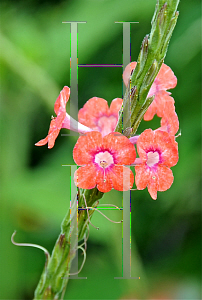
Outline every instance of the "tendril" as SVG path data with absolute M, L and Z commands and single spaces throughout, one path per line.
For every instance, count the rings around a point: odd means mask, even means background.
M 87 204 L 86 199 L 84 194 L 83 193 L 84 200 L 86 207 L 87 212 L 88 220 L 91 225 L 98 230 L 99 230 L 99 227 L 97 227 L 91 223 L 89 213 L 88 211 L 89 207 L 87 207 Z
M 121 210 L 123 209 L 115 205 L 111 204 L 99 204 L 99 206 L 109 206 L 114 207 L 120 210 Z
M 77 246 L 79 247 L 76 249 L 81 249 L 83 252 L 84 258 L 81 266 L 78 272 L 73 273 L 69 273 L 69 275 L 76 275 L 80 273 L 85 263 L 86 259 L 86 253 L 85 249 L 81 246 Z
M 86 252 L 87 248 L 87 241 L 89 237 L 89 233 L 90 233 L 88 222 L 87 224 L 88 233 L 86 238 L 86 233 L 84 237 L 84 242 L 80 245 L 78 246 L 83 247 L 81 246 L 85 245 L 85 248 L 84 248 Z
M 176 138 L 180 136 L 181 136 L 181 129 L 179 132 L 175 137 Z
M 123 221 L 124 220 L 118 221 L 114 221 L 110 219 L 104 214 L 100 211 L 99 210 L 99 209 L 92 207 L 91 206 L 92 209 L 98 212 L 102 215 L 108 220 L 113 223 L 122 223 Z
M 14 241 L 14 237 L 15 237 L 17 231 L 15 230 L 12 235 L 11 237 L 11 241 L 14 245 L 19 246 L 25 246 L 37 248 L 43 251 L 46 257 L 46 265 L 48 261 L 50 259 L 50 255 L 47 249 L 42 246 L 36 244 L 28 243 L 18 243 Z

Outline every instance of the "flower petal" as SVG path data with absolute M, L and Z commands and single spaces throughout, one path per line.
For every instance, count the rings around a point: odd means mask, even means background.
M 172 89 L 176 86 L 177 82 L 177 79 L 170 67 L 163 63 L 158 74 L 156 78 L 158 81 L 158 89 L 161 90 L 167 90 Z
M 144 164 L 140 165 L 135 166 L 135 173 L 136 171 L 135 178 L 135 182 L 138 190 L 142 190 L 146 188 L 150 180 L 150 168 Z
M 109 134 L 103 138 L 103 146 L 105 149 L 109 149 L 114 156 L 115 160 L 115 164 L 124 164 L 129 165 L 133 163 L 136 157 L 136 153 L 134 145 L 130 142 L 128 138 L 120 134 L 120 133 L 115 132 Z
M 81 136 L 80 136 L 73 150 L 73 158 L 76 164 L 81 165 L 85 165 L 93 162 L 94 155 L 96 151 L 100 149 L 102 146 L 102 136 L 100 132 L 93 131 L 91 132 L 85 134 L 87 135 Z
M 59 135 L 60 130 L 61 129 L 57 127 L 57 123 L 56 118 L 55 118 L 51 120 L 50 126 L 48 134 L 46 138 L 41 140 L 34 145 L 39 146 L 41 146 L 46 144 L 47 143 L 48 143 L 48 147 L 49 149 L 53 147 L 55 143 L 55 141 L 58 135 Z
M 151 103 L 144 115 L 144 120 L 147 121 L 152 120 L 154 116 L 157 112 L 158 109 L 157 104 L 155 100 L 155 97 L 152 103 Z
M 160 92 L 156 92 L 155 97 L 153 101 L 150 105 L 145 114 L 144 115 L 144 120 L 147 121 L 152 120 L 155 114 L 157 114 L 158 117 L 163 117 L 167 108 L 167 104 L 169 103 L 174 106 L 174 99 L 169 95 L 171 94 L 165 91 L 158 91 Z
M 96 175 L 95 177 L 96 172 L 96 168 L 94 164 L 89 164 L 83 167 L 79 167 L 79 169 L 75 172 L 74 177 L 74 179 L 75 185 L 81 188 L 86 189 L 91 189 L 95 187 L 96 185 Z
M 63 90 L 60 93 L 60 94 L 57 99 L 54 106 L 54 110 L 57 116 L 59 112 L 59 110 L 64 111 L 65 111 L 66 114 L 66 103 L 68 102 L 70 94 L 70 88 L 68 86 L 64 86 Z
M 178 150 L 176 146 L 173 142 L 172 136 L 171 138 L 169 134 L 169 133 L 162 131 L 159 130 L 154 132 L 154 149 L 160 149 L 161 154 L 162 164 L 163 164 L 169 167 L 176 165 L 178 161 Z
M 109 133 L 114 132 L 114 130 L 116 126 L 118 118 L 118 117 L 113 116 L 115 115 L 112 115 L 108 116 L 101 116 L 98 120 L 96 130 L 97 130 L 102 133 L 102 136 L 108 135 Z
M 36 143 L 35 142 L 35 146 L 42 146 L 48 143 L 48 136 L 45 136 L 47 137 L 43 139 Z
M 150 180 L 148 184 L 148 190 L 152 198 L 155 200 L 157 199 L 157 191 L 165 191 L 168 189 L 169 189 L 173 182 L 174 178 L 171 170 L 165 166 L 161 165 L 160 164 L 157 168 L 156 172 L 151 172 L 150 176 Z
M 157 199 L 158 183 L 159 178 L 152 168 L 150 168 L 145 164 L 139 166 L 135 166 L 136 175 L 135 176 L 135 182 L 138 190 L 142 190 L 148 187 L 148 190 L 152 198 L 155 200 Z
M 121 191 L 126 191 L 133 187 L 134 180 L 134 176 L 132 172 L 129 168 L 122 166 L 114 165 L 111 169 L 110 175 L 113 185 L 114 189 Z
M 164 114 L 161 120 L 161 127 L 162 129 L 167 131 L 169 134 L 174 136 L 177 132 L 179 129 L 179 122 L 177 114 L 176 115 L 174 104 L 173 105 L 170 101 L 169 104 L 168 102 L 164 111 Z
M 148 191 L 153 200 L 156 200 L 157 199 L 158 183 L 158 178 L 155 176 L 151 177 L 153 176 L 150 176 L 150 181 L 148 183 Z
M 165 191 L 170 188 L 172 184 L 174 179 L 173 174 L 171 169 L 163 165 L 159 165 L 157 170 L 158 182 L 158 191 Z
M 110 191 L 112 188 L 113 187 L 111 178 L 110 176 L 111 172 L 106 169 L 104 172 L 104 170 L 100 168 L 97 172 L 97 186 L 98 190 L 105 193 Z
M 118 113 L 121 108 L 123 103 L 123 99 L 121 98 L 116 98 L 112 100 L 110 107 L 110 114 L 116 114 L 114 115 L 118 114 Z
M 123 80 L 125 85 L 127 86 L 129 82 L 132 71 L 134 70 L 137 64 L 138 63 L 134 61 L 134 62 L 129 63 L 126 67 L 123 73 Z
M 81 109 L 79 110 L 78 117 L 79 122 L 93 129 L 93 130 L 97 130 L 97 126 L 98 118 L 103 115 L 108 116 L 108 114 L 109 110 L 107 101 L 102 98 L 94 97 L 90 99 L 89 99 Z
M 154 135 L 152 129 L 147 129 L 143 132 L 142 132 L 137 141 L 137 151 L 139 155 L 139 156 L 143 162 L 146 162 L 147 160 L 147 155 L 146 151 L 152 150 L 151 148 L 153 144 L 154 140 Z

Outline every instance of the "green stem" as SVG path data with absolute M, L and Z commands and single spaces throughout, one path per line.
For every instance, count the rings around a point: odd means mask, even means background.
M 126 130 L 130 120 L 131 135 L 135 134 L 140 123 L 147 109 L 153 100 L 153 98 L 147 98 L 148 93 L 158 73 L 166 55 L 168 45 L 178 18 L 179 13 L 176 11 L 179 1 L 179 0 L 162 0 L 158 0 L 152 21 L 151 33 L 144 38 L 142 44 L 136 67 L 132 74 L 124 96 L 123 107 L 120 113 L 118 122 L 115 131 L 121 132 Z
M 35 291 L 35 300 L 42 299 L 62 299 L 69 279 L 71 263 L 74 257 L 78 247 L 77 241 L 78 242 L 85 238 L 84 237 L 86 233 L 87 229 L 89 225 L 89 221 L 86 209 L 78 209 L 78 215 L 75 217 L 78 217 L 78 239 L 72 239 L 71 234 L 75 228 L 71 228 L 75 225 L 71 221 L 75 216 L 75 211 L 71 206 L 71 219 L 70 216 L 70 209 L 64 219 L 61 225 L 61 232 L 57 240 L 55 245 L 50 259 L 46 262 L 41 278 Z M 78 199 L 78 208 L 85 208 L 84 197 L 85 197 L 88 207 L 96 207 L 99 203 L 99 199 L 101 199 L 104 194 L 100 192 L 95 188 L 91 190 L 79 190 Z M 91 218 L 95 210 L 89 210 L 89 217 Z

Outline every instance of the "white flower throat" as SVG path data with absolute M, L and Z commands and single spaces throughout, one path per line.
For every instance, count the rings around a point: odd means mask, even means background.
M 100 152 L 95 155 L 95 160 L 94 160 L 98 165 L 99 166 L 104 169 L 108 167 L 112 164 L 114 164 L 114 160 L 112 155 L 107 151 L 103 152 Z

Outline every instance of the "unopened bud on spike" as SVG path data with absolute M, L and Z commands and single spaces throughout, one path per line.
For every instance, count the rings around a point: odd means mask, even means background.
M 136 78 L 140 76 L 145 64 L 147 58 L 148 50 L 148 41 L 149 35 L 148 36 L 147 34 L 143 40 L 141 47 L 140 53 L 138 59 L 136 68 L 137 72 Z
M 156 60 L 154 60 L 147 74 L 146 75 L 146 76 L 144 84 L 144 88 L 152 84 L 157 74 L 158 70 L 158 64 Z
M 137 89 L 135 85 L 134 87 L 131 88 L 130 93 L 130 97 L 133 98 L 134 98 L 135 94 L 137 93 Z
M 132 128 L 129 127 L 125 129 L 123 133 L 123 135 L 129 138 L 130 137 L 132 132 Z
M 165 3 L 162 7 L 159 12 L 158 19 L 159 25 L 161 30 L 162 29 L 163 29 L 166 19 L 167 9 L 167 3 Z

